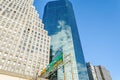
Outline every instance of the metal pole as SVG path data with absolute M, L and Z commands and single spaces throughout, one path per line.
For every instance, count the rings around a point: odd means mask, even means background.
M 72 80 L 74 80 L 73 68 L 71 67 L 73 67 L 72 64 L 72 56 L 70 54 L 70 60 L 71 68 L 72 76 Z
M 63 57 L 63 62 L 64 66 L 63 64 L 64 68 L 64 80 L 66 80 L 66 76 L 65 71 L 66 73 L 65 68 L 64 58 L 64 54 Z

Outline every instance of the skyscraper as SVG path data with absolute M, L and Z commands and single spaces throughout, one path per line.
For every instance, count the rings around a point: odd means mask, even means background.
M 90 63 L 87 63 L 87 68 L 89 76 L 89 80 L 112 80 L 112 79 L 109 72 L 105 67 L 101 66 L 94 66 Z
M 89 80 L 98 80 L 96 74 L 94 67 L 91 63 L 87 63 L 87 67 L 89 78 Z
M 40 19 L 39 20 L 39 16 L 33 5 L 33 1 L 35 0 L 0 0 L 0 72 L 4 73 L 8 70 L 7 74 L 9 73 L 22 75 L 29 76 L 35 76 L 38 71 L 43 70 L 41 69 L 47 66 L 49 62 L 50 38 L 48 35 L 48 33 L 45 29 L 44 31 L 44 25 Z
M 81 45 L 80 41 L 77 27 L 75 18 L 74 13 L 71 2 L 67 0 L 56 0 L 58 1 L 54 1 L 48 2 L 46 6 L 45 6 L 43 18 L 43 22 L 46 30 L 48 30 L 48 33 L 51 37 L 51 45 L 53 53 L 54 54 L 57 49 L 62 48 L 63 50 L 64 56 L 67 56 L 64 59 L 65 62 L 68 56 L 70 60 L 70 62 L 66 63 L 64 67 L 64 71 L 62 68 L 58 70 L 57 76 L 58 74 L 58 80 L 88 80 L 88 76 L 86 67 L 85 62 Z

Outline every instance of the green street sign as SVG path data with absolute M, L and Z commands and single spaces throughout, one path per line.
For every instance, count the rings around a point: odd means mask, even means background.
M 47 66 L 46 71 L 48 73 L 49 73 L 59 66 L 59 63 L 60 65 L 63 61 L 63 52 L 61 51 L 60 53 L 60 50 L 56 57 L 55 56 L 51 63 Z

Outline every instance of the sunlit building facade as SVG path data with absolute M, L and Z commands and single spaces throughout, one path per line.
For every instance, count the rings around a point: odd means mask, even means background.
M 37 72 L 41 70 L 42 68 L 46 67 L 49 63 L 50 37 L 49 38 L 48 33 L 45 29 L 44 31 L 44 26 L 42 22 L 39 18 L 39 16 L 33 5 L 33 1 L 35 0 L 0 0 L 0 71 L 7 71 L 19 74 L 31 76 L 35 76 Z
M 89 80 L 98 80 L 96 74 L 95 68 L 91 63 L 87 63 L 87 67 L 89 78 Z
M 100 66 L 95 66 L 90 63 L 87 63 L 87 68 L 89 76 L 89 80 L 112 80 L 111 75 L 110 77 L 110 73 L 105 67 L 98 65 Z
M 79 37 L 79 35 L 75 19 L 74 12 L 72 6 L 72 4 L 67 0 L 56 0 L 58 1 L 54 1 L 48 2 L 46 6 L 45 6 L 43 18 L 43 22 L 45 26 L 45 29 L 48 30 L 48 33 L 51 37 L 51 46 L 53 54 L 54 55 L 57 49 L 62 48 L 63 50 L 64 55 L 64 59 L 63 62 L 64 62 L 68 59 L 70 59 L 69 62 L 65 63 L 64 67 L 58 70 L 57 73 L 57 80 L 88 80 L 87 68 L 86 67 L 85 62 L 81 45 Z M 66 59 L 65 57 L 66 55 Z

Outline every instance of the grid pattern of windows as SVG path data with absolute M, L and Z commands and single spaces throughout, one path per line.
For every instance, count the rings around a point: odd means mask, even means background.
M 0 69 L 13 72 L 20 74 L 22 74 L 32 76 L 36 75 L 36 72 L 40 71 L 43 68 L 48 65 L 49 62 L 50 38 L 48 35 L 48 32 L 44 30 L 44 26 L 40 19 L 39 18 L 39 14 L 38 16 L 37 12 L 32 4 L 33 4 L 33 0 L 0 0 Z

